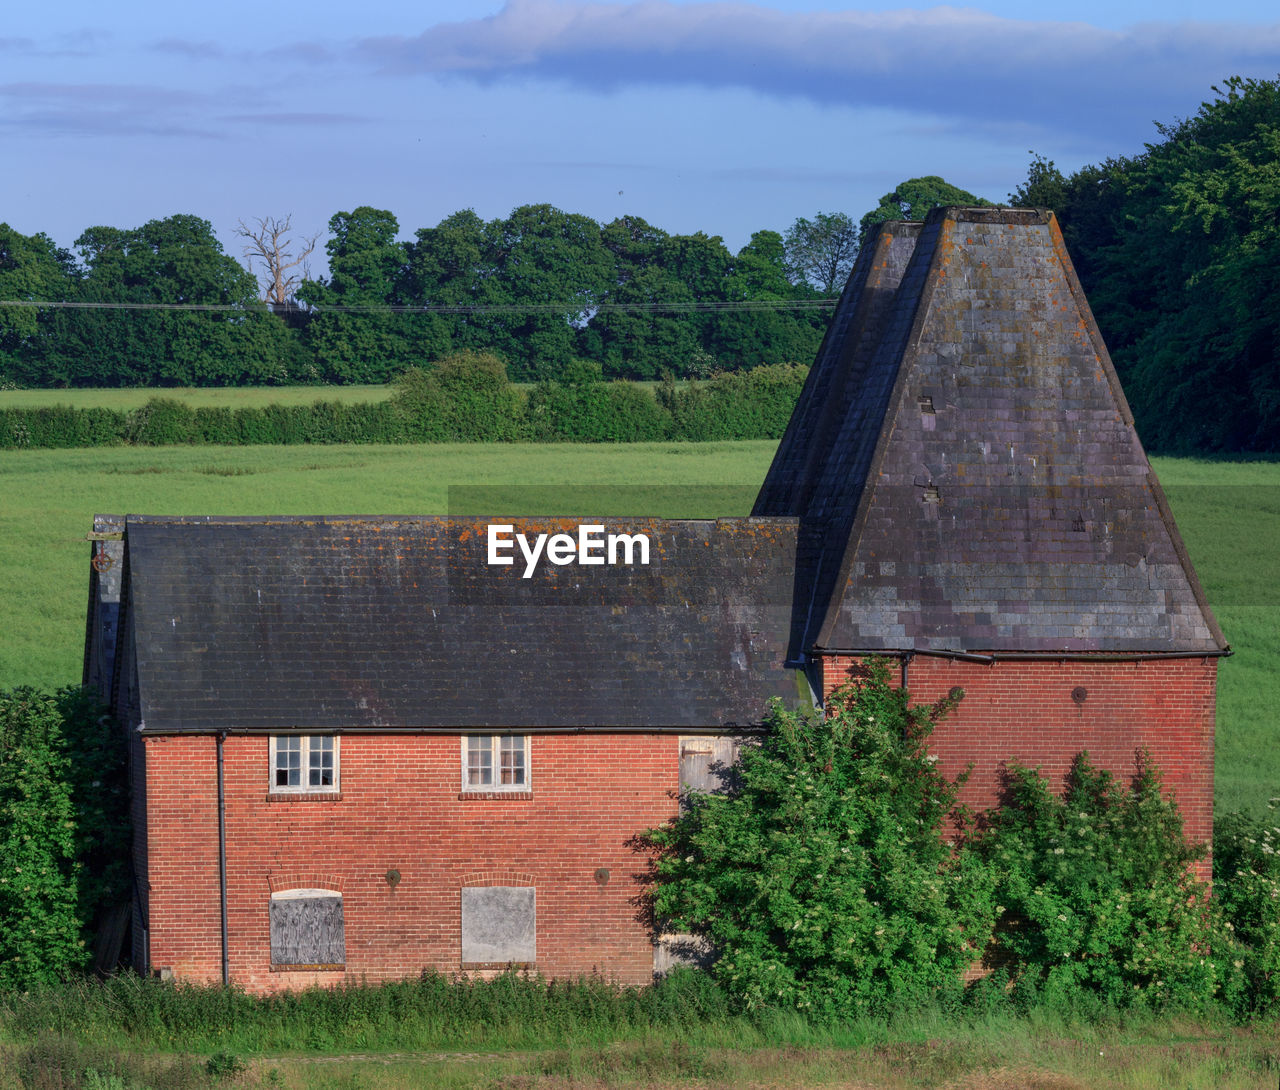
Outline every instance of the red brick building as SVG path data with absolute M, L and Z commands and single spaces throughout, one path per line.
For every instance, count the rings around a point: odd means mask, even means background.
M 974 764 L 967 802 L 993 802 L 1003 761 L 1037 764 L 1057 783 L 1079 750 L 1124 776 L 1141 746 L 1155 754 L 1197 840 L 1211 831 L 1215 660 L 1229 652 L 1196 580 L 1051 216 L 1033 211 L 945 209 L 922 224 L 887 224 L 861 255 L 751 518 L 704 521 L 439 518 L 197 519 L 98 516 L 99 561 L 91 586 L 85 681 L 103 689 L 129 731 L 136 825 L 134 961 L 149 970 L 264 989 L 526 964 L 550 976 L 598 971 L 627 983 L 647 982 L 661 956 L 634 905 L 645 867 L 630 838 L 674 814 L 682 783 L 704 784 L 736 736 L 757 728 L 772 697 L 796 705 L 820 701 L 868 654 L 892 656 L 915 699 L 931 700 L 960 685 L 967 696 L 933 738 L 945 769 Z

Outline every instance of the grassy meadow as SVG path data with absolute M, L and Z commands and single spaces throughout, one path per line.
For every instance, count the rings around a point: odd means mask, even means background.
M 394 389 L 391 385 L 352 385 L 348 386 L 320 386 L 165 388 L 135 387 L 116 388 L 0 390 L 0 408 L 30 408 L 64 405 L 79 409 L 100 408 L 127 410 L 138 408 L 154 397 L 177 399 L 193 408 L 260 408 L 271 404 L 304 405 L 320 400 L 347 403 L 381 401 L 390 397 Z
M 610 445 L 499 445 L 113 448 L 5 452 L 0 463 L 0 688 L 25 683 L 51 687 L 79 680 L 90 545 L 84 540 L 95 512 L 155 514 L 414 514 L 446 512 L 450 486 L 493 486 L 485 507 L 491 513 L 655 514 L 670 517 L 708 517 L 746 514 L 772 457 L 774 442 Z M 1217 790 L 1221 808 L 1261 808 L 1280 788 L 1280 746 L 1274 745 L 1280 699 L 1280 544 L 1280 463 L 1223 463 L 1176 459 L 1154 460 L 1202 582 L 1236 654 L 1222 663 L 1219 696 Z

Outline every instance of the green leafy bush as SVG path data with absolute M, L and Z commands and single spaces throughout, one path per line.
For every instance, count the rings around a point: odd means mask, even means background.
M 133 443 L 140 445 L 167 445 L 190 444 L 198 441 L 195 411 L 189 406 L 175 398 L 151 398 L 141 407 L 128 414 L 127 438 Z
M 1162 794 L 1160 775 L 1144 752 L 1131 787 L 1124 787 L 1108 772 L 1094 768 L 1084 753 L 1075 760 L 1063 798 L 1057 797 L 1037 770 L 1015 765 L 1008 769 L 1005 796 L 981 842 L 981 851 L 996 869 L 998 903 L 997 958 L 1004 962 L 1016 989 L 1056 1005 L 1079 1007 L 1100 1002 L 1112 1007 L 1205 1007 L 1218 996 L 1234 1002 L 1241 982 L 1228 936 L 1212 911 L 1206 886 L 1196 878 L 1190 866 L 1204 851 L 1186 843 L 1176 802 Z
M 58 981 L 84 965 L 87 958 L 77 911 L 78 887 L 75 828 L 69 765 L 62 729 L 62 713 L 56 697 L 30 688 L 20 688 L 0 693 L 0 985 L 22 987 Z
M 963 972 L 986 946 L 994 914 L 987 871 L 970 852 L 955 852 L 942 833 L 960 786 L 941 775 L 926 749 L 932 728 L 955 701 L 909 709 L 907 693 L 889 686 L 887 664 L 873 659 L 861 680 L 831 696 L 825 718 L 799 716 L 774 706 L 762 744 L 744 748 L 735 784 L 726 795 L 693 795 L 689 808 L 670 825 L 647 834 L 658 850 L 653 911 L 664 927 L 707 937 L 719 954 L 713 970 L 725 989 L 747 1008 L 791 1007 L 822 1018 L 883 1011 L 960 993 Z
M 674 438 L 697 441 L 781 438 L 796 404 L 808 373 L 807 366 L 779 364 L 758 367 L 746 372 L 721 372 L 705 383 L 692 382 L 682 390 L 669 384 L 659 391 L 659 402 L 673 415 L 672 434 Z
M 644 388 L 625 382 L 603 382 L 600 365 L 590 361 L 576 361 L 559 380 L 540 383 L 529 396 L 526 412 L 527 436 L 536 441 L 617 442 L 657 441 L 666 437 L 670 429 L 670 417 Z
M 72 448 L 110 445 L 123 442 L 127 432 L 127 414 L 104 408 L 79 409 L 66 405 L 44 407 L 0 409 L 0 448 Z
M 194 427 L 201 443 L 215 445 L 237 445 L 240 441 L 240 428 L 235 410 L 225 407 L 201 406 L 194 409 Z
M 521 437 L 523 408 L 521 395 L 508 381 L 505 363 L 493 353 L 462 352 L 442 359 L 432 369 L 408 368 L 397 381 L 397 390 L 392 400 L 408 440 L 418 442 L 449 441 L 509 441 Z
M 61 720 L 61 739 L 68 757 L 65 775 L 72 801 L 73 839 L 77 871 L 78 902 L 77 911 L 84 937 L 90 941 L 95 929 L 112 910 L 128 906 L 132 898 L 130 857 L 132 842 L 125 743 L 119 728 L 93 692 L 75 685 L 54 692 L 53 700 Z
M 1237 956 L 1246 979 L 1249 1008 L 1257 1014 L 1272 1015 L 1280 1008 L 1280 826 L 1274 825 L 1279 798 L 1270 800 L 1268 816 L 1259 819 L 1239 811 L 1221 816 L 1215 823 L 1213 867 L 1214 877 L 1214 900 L 1239 945 Z

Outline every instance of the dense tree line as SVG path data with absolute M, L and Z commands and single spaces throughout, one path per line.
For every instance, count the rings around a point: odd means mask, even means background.
M 267 226 L 288 228 L 288 221 L 265 220 L 257 234 L 241 225 L 241 235 L 254 241 L 248 254 L 264 266 L 271 306 L 261 300 L 256 277 L 222 249 L 209 222 L 190 215 L 171 216 L 132 230 L 92 226 L 66 251 L 42 234 L 26 236 L 0 223 L 0 300 L 72 302 L 75 307 L 0 307 L 0 382 L 32 387 L 228 385 L 312 382 L 381 383 L 407 369 L 462 351 L 492 351 L 504 358 L 513 381 L 558 379 L 575 360 L 596 363 L 606 378 L 700 377 L 772 363 L 808 362 L 815 353 L 830 312 L 820 307 L 796 307 L 838 290 L 857 253 L 852 224 L 842 213 L 797 220 L 787 235 L 761 230 L 735 255 L 717 235 L 672 235 L 634 216 L 605 224 L 544 204 L 518 207 L 507 217 L 486 222 L 471 210 L 459 211 L 403 242 L 393 213 L 365 206 L 330 219 L 327 277 L 301 280 L 292 299 L 280 304 L 281 269 L 291 255 L 275 248 Z
M 1190 118 L 1158 127 L 1162 139 L 1137 156 L 1109 159 L 1065 176 L 1048 158 L 1034 157 L 1026 180 L 1011 197 L 1014 204 L 1055 208 L 1066 242 L 1130 400 L 1140 432 L 1149 449 L 1173 452 L 1239 452 L 1280 450 L 1280 82 L 1232 78 Z

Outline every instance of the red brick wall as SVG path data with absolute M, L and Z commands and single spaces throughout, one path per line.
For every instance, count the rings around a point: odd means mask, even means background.
M 369 981 L 461 967 L 460 892 L 464 884 L 533 885 L 537 891 L 537 970 L 547 975 L 577 975 L 594 970 L 628 984 L 651 980 L 652 948 L 634 903 L 646 861 L 626 845 L 631 836 L 673 815 L 680 745 L 673 735 L 535 735 L 531 740 L 532 799 L 460 799 L 461 748 L 458 736 L 344 736 L 341 741 L 341 799 L 268 801 L 268 738 L 232 736 L 225 741 L 231 977 L 254 992 L 348 979 Z M 915 702 L 931 702 L 959 684 L 967 696 L 935 732 L 933 748 L 948 776 L 975 762 L 963 801 L 980 810 L 995 801 L 1000 766 L 1009 759 L 1040 766 L 1057 787 L 1080 750 L 1120 776 L 1132 774 L 1136 749 L 1150 748 L 1182 810 L 1189 840 L 1208 841 L 1211 830 L 1216 659 L 1171 660 L 1121 664 L 1052 662 L 978 664 L 920 656 L 909 665 L 909 688 Z M 150 737 L 146 741 L 150 964 L 196 981 L 220 979 L 215 740 L 208 737 Z M 307 886 L 337 889 L 344 895 L 346 968 L 344 972 L 270 972 L 269 905 L 272 891 Z M 847 677 L 852 659 L 827 659 L 826 693 Z M 394 890 L 384 878 L 392 867 L 402 875 Z M 1089 691 L 1083 705 L 1071 700 L 1077 686 Z M 607 885 L 595 880 L 601 867 L 610 870 Z
M 461 960 L 460 903 L 463 884 L 534 885 L 537 891 L 537 970 L 547 975 L 578 975 L 594 971 L 633 985 L 652 980 L 653 948 L 633 903 L 646 863 L 627 843 L 637 832 L 666 821 L 674 812 L 679 762 L 678 738 L 670 735 L 535 735 L 530 742 L 531 799 L 460 800 L 461 748 L 458 736 L 345 735 L 340 742 L 340 800 L 267 800 L 269 738 L 232 736 L 225 741 L 231 979 L 255 992 L 344 979 L 375 980 L 416 974 L 426 967 L 457 972 Z M 204 737 L 148 737 L 146 745 L 151 964 L 192 980 L 220 980 L 215 739 Z M 273 890 L 314 886 L 343 892 L 346 972 L 270 972 L 269 901 Z M 393 890 L 384 877 L 394 867 L 402 878 Z M 610 870 L 607 884 L 596 880 L 599 867 Z
M 959 685 L 966 694 L 959 707 L 935 728 L 932 747 L 946 775 L 956 777 L 971 760 L 975 766 L 961 799 L 976 810 L 995 803 L 1001 766 L 1008 760 L 1039 767 L 1055 788 L 1061 788 L 1075 754 L 1087 749 L 1093 763 L 1127 780 L 1134 774 L 1136 751 L 1148 747 L 1162 772 L 1166 789 L 1177 798 L 1189 841 L 1209 843 L 1212 833 L 1216 659 L 1153 660 L 1133 663 L 1054 662 L 1050 661 L 977 663 L 919 655 L 908 664 L 908 686 L 913 703 L 931 703 Z M 824 696 L 848 678 L 853 659 L 834 657 L 825 660 Z M 1088 690 L 1083 705 L 1071 700 L 1077 686 Z M 1200 876 L 1209 879 L 1208 858 L 1199 867 Z M 895 662 L 892 676 L 897 684 L 901 667 Z

